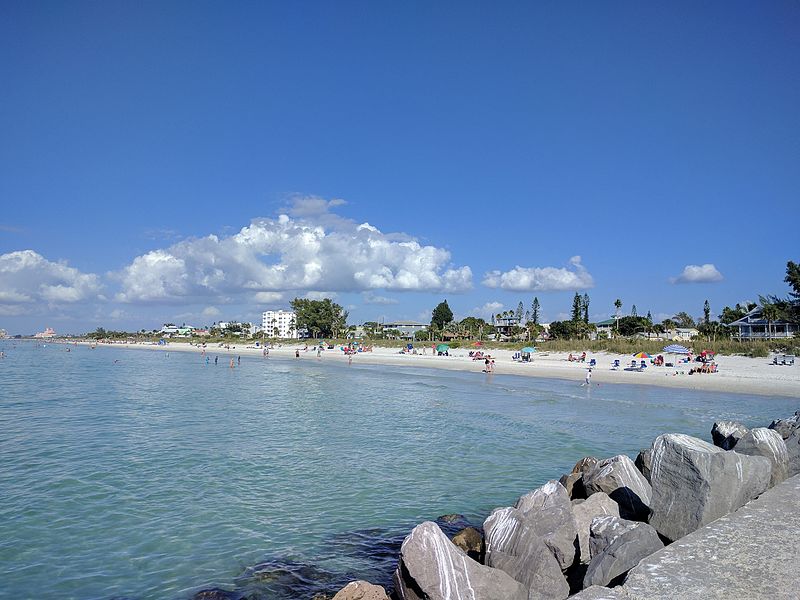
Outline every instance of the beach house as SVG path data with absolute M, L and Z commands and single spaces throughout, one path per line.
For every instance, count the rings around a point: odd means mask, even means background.
M 790 338 L 794 336 L 800 329 L 797 323 L 794 323 L 784 319 L 780 319 L 768 322 L 763 316 L 761 307 L 756 307 L 750 311 L 742 318 L 729 324 L 732 331 L 732 337 L 741 340 L 772 339 Z
M 427 325 L 425 324 L 409 321 L 395 321 L 391 322 L 387 322 L 382 325 L 383 332 L 391 331 L 390 330 L 399 332 L 399 338 L 404 339 L 413 340 L 416 333 L 421 330 L 426 329 Z

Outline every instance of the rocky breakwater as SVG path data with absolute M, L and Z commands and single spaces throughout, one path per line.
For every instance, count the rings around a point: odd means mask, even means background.
M 585 456 L 559 481 L 553 480 L 519 498 L 514 506 L 495 509 L 483 523 L 483 546 L 478 550 L 478 529 L 470 529 L 470 554 L 450 540 L 436 523 L 426 522 L 415 527 L 402 544 L 391 596 L 401 600 L 565 599 L 572 594 L 577 598 L 625 597 L 624 582 L 629 572 L 647 557 L 713 521 L 732 513 L 787 477 L 800 472 L 800 410 L 792 417 L 775 421 L 767 428 L 748 429 L 734 422 L 715 422 L 711 436 L 717 445 L 683 434 L 663 434 L 634 461 L 623 455 L 600 460 Z

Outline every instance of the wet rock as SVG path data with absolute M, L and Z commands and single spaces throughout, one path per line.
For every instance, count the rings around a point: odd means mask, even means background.
M 473 527 L 468 527 L 458 532 L 452 539 L 453 544 L 462 550 L 471 558 L 480 563 L 484 563 L 484 551 L 483 553 L 484 542 L 482 533 L 477 529 Z
M 584 475 L 583 479 L 586 490 L 589 495 L 600 491 L 604 492 L 620 506 L 620 517 L 633 520 L 645 520 L 649 513 L 649 507 L 651 499 L 651 486 L 627 455 L 619 455 L 608 459 L 601 460 Z
M 729 450 L 733 449 L 741 438 L 747 433 L 748 429 L 742 425 L 736 422 L 723 420 L 714 423 L 711 432 L 713 444 L 725 450 Z
M 749 431 L 736 443 L 736 452 L 751 456 L 762 456 L 768 458 L 772 464 L 771 478 L 769 485 L 771 487 L 783 481 L 788 477 L 789 463 L 789 457 L 786 445 L 781 437 L 775 430 L 759 427 Z
M 774 430 L 781 435 L 782 439 L 787 440 L 792 434 L 796 430 L 800 429 L 800 411 L 797 411 L 792 417 L 772 421 L 768 428 Z
M 569 593 L 569 586 L 562 572 L 562 567 L 536 527 L 537 520 L 526 518 L 518 508 L 506 507 L 494 511 L 483 524 L 486 537 L 486 562 L 488 566 L 502 570 L 530 590 L 549 598 L 566 598 Z
M 676 540 L 717 518 L 727 514 L 764 492 L 768 487 L 771 474 L 771 464 L 769 459 L 759 456 L 749 456 L 722 449 L 696 438 L 681 434 L 664 434 L 655 440 L 653 446 L 651 479 L 653 492 L 651 506 L 650 524 L 662 535 L 672 541 Z
M 481 565 L 471 559 L 451 542 L 434 522 L 424 522 L 413 529 L 401 546 L 400 559 L 395 575 L 395 592 L 401 600 L 448 600 L 462 598 L 479 598 L 485 600 L 525 600 L 529 597 L 526 587 L 501 570 Z
M 463 522 L 467 520 L 463 515 L 459 514 L 448 514 L 440 516 L 436 519 L 437 522 L 448 523 L 452 523 Z
M 588 564 L 591 558 L 589 546 L 591 523 L 595 517 L 604 516 L 612 516 L 619 517 L 619 505 L 603 492 L 597 492 L 584 501 L 579 500 L 571 502 L 577 533 L 579 558 L 582 563 Z
M 360 580 L 358 581 L 350 582 L 333 597 L 333 600 L 389 600 L 385 590 L 382 586 L 375 585 L 365 581 Z
M 297 598 L 329 597 L 351 580 L 355 579 L 351 573 L 335 573 L 309 564 L 279 559 L 274 559 L 249 567 L 235 580 L 237 594 L 233 598 L 240 600 L 263 597 L 276 598 Z
M 235 600 L 239 597 L 237 593 L 217 588 L 210 588 L 198 592 L 192 596 L 192 600 Z
M 650 478 L 652 455 L 652 450 L 649 448 L 640 451 L 635 460 L 634 463 L 637 468 L 642 474 L 645 479 L 650 483 Z
M 608 585 L 637 565 L 640 560 L 662 548 L 663 544 L 654 528 L 645 523 L 629 521 L 612 516 L 604 516 L 593 519 L 590 529 L 590 548 L 592 557 L 584 579 L 584 587 L 595 585 Z

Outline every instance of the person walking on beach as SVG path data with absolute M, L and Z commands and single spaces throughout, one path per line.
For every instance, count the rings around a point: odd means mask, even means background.
M 592 370 L 590 367 L 587 371 L 584 384 L 581 385 L 583 386 L 591 386 Z

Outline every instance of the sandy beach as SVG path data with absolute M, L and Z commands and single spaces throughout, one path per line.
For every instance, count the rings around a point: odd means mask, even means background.
M 700 364 L 679 364 L 675 367 L 657 367 L 650 365 L 642 372 L 614 370 L 610 367 L 616 359 L 623 366 L 629 365 L 633 357 L 618 354 L 594 353 L 587 355 L 586 363 L 570 362 L 566 352 L 534 353 L 531 363 L 522 363 L 513 360 L 514 351 L 488 348 L 483 350 L 495 360 L 494 377 L 501 377 L 505 374 L 571 380 L 579 384 L 584 382 L 589 362 L 593 357 L 598 364 L 592 370 L 591 385 L 616 384 L 654 385 L 663 387 L 772 396 L 800 397 L 800 366 L 779 366 L 771 364 L 771 358 L 753 358 L 738 356 L 717 356 L 718 373 L 689 375 L 689 369 Z M 353 355 L 353 364 L 375 364 L 396 367 L 423 367 L 480 372 L 484 369 L 484 360 L 472 360 L 467 349 L 452 349 L 449 356 L 433 356 L 429 347 L 426 355 L 401 353 L 398 348 L 374 347 L 371 352 L 361 352 Z M 299 351 L 301 360 L 336 361 L 347 367 L 348 357 L 338 348 L 323 351 L 318 360 L 316 349 L 304 343 L 288 343 L 269 349 L 269 359 L 295 359 L 295 352 Z M 263 358 L 262 349 L 244 344 L 231 345 L 229 349 L 213 344 L 206 347 L 206 353 L 212 357 L 216 355 L 228 362 L 232 356 L 246 356 Z M 175 351 L 201 353 L 203 349 L 199 346 L 180 342 L 172 342 L 165 346 L 142 343 L 100 343 L 99 346 L 115 346 L 160 351 Z

